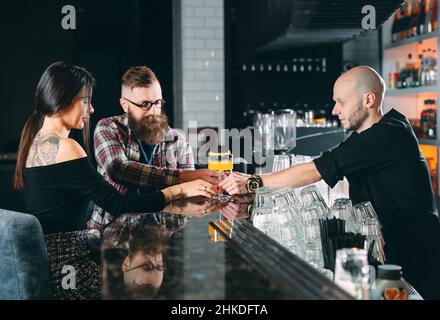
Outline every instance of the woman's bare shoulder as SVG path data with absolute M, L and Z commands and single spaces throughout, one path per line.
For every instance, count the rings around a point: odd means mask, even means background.
M 54 133 L 44 135 L 38 134 L 35 138 L 30 149 L 26 164 L 26 168 L 50 165 L 77 159 L 82 158 L 87 156 L 83 149 L 75 140 L 68 138 L 64 138 Z
M 79 143 L 72 139 L 68 138 L 60 138 L 59 141 L 59 148 L 58 153 L 56 159 L 56 163 L 79 159 L 81 158 L 88 157 L 86 153 Z

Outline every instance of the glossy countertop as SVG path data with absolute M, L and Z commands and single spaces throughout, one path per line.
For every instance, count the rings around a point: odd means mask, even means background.
M 237 198 L 228 204 L 219 204 L 207 203 L 202 199 L 193 199 L 168 207 L 164 212 L 139 215 L 127 215 L 119 218 L 103 232 L 101 250 L 103 274 L 103 299 L 213 299 L 217 300 L 230 299 L 352 299 L 349 295 L 338 287 L 327 277 L 252 225 L 248 210 L 252 203 Z

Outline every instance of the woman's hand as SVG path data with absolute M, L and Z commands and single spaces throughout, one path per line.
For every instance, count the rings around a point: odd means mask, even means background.
M 221 183 L 217 186 L 220 188 L 224 190 L 230 195 L 240 194 L 244 194 L 248 193 L 247 186 L 247 182 L 251 175 L 245 174 L 238 172 L 232 172 L 227 178 L 220 182 Z
M 203 217 L 210 214 L 218 211 L 222 207 L 220 204 L 216 204 L 211 201 L 201 197 L 196 197 L 198 198 L 194 198 L 187 200 L 181 200 L 175 201 L 169 204 L 163 211 L 163 212 L 188 216 L 197 217 Z
M 212 198 L 214 196 L 218 194 L 218 190 L 215 186 L 210 183 L 200 179 L 193 181 L 177 185 L 176 187 L 180 188 L 183 195 L 183 197 L 190 198 L 190 197 L 203 196 L 208 198 Z

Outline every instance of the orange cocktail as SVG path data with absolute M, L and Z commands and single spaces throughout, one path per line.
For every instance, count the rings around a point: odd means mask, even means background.
M 232 172 L 233 168 L 233 156 L 232 154 L 229 150 L 228 152 L 222 153 L 217 153 L 209 152 L 208 155 L 208 168 L 209 170 L 213 170 L 219 172 Z

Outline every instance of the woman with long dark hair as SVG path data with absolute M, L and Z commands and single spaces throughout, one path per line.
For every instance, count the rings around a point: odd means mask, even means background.
M 156 192 L 139 195 L 121 195 L 99 175 L 91 164 L 84 149 L 74 140 L 69 138 L 69 134 L 72 129 L 84 129 L 84 145 L 88 150 L 88 119 L 93 110 L 91 98 L 95 81 L 91 74 L 81 67 L 69 65 L 63 62 L 58 62 L 49 66 L 42 75 L 36 90 L 34 111 L 27 121 L 22 133 L 14 178 L 14 188 L 23 190 L 27 210 L 39 219 L 45 233 L 64 232 L 85 229 L 85 217 L 88 204 L 91 199 L 99 206 L 117 216 L 127 212 L 153 212 L 162 210 L 166 203 L 174 199 L 200 195 L 208 197 L 215 193 L 215 188 L 210 183 L 200 180 L 174 186 Z

